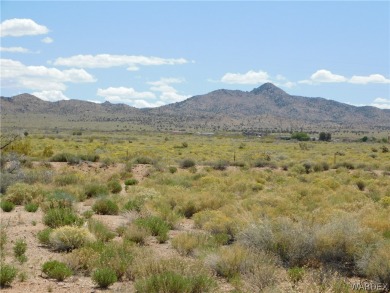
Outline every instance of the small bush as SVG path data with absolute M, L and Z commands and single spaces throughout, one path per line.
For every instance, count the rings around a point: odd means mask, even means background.
M 173 166 L 170 166 L 168 169 L 171 174 L 173 174 L 177 172 L 177 168 Z
M 1 209 L 5 212 L 10 212 L 15 208 L 15 204 L 9 201 L 2 201 L 0 204 Z
M 46 199 L 42 205 L 42 209 L 46 212 L 48 209 L 59 208 L 66 208 L 71 209 L 75 200 L 75 198 L 70 194 L 61 190 L 55 190 L 52 194 L 48 195 Z
M 209 241 L 208 236 L 203 234 L 185 233 L 177 235 L 175 238 L 172 239 L 172 246 L 182 255 L 191 255 L 194 253 L 195 249 L 199 248 L 202 245 L 207 245 Z
M 137 198 L 131 199 L 124 205 L 124 209 L 129 210 L 129 211 L 132 210 L 139 212 L 140 212 L 142 207 L 144 203 L 144 199 L 139 197 L 135 197 Z
M 107 288 L 114 283 L 117 282 L 117 277 L 115 273 L 112 269 L 108 268 L 100 268 L 93 272 L 92 277 L 93 282 L 97 284 L 100 288 Z
M 49 236 L 49 240 L 51 247 L 56 250 L 61 251 L 69 251 L 83 246 L 96 240 L 95 239 L 94 235 L 90 233 L 87 229 L 83 228 L 69 226 L 65 226 L 53 230 Z
M 42 266 L 42 272 L 44 273 L 50 278 L 56 279 L 58 281 L 62 281 L 73 274 L 72 270 L 64 263 L 55 260 L 53 261 L 49 261 L 45 262 Z
M 103 199 L 98 199 L 92 207 L 92 209 L 95 213 L 105 215 L 117 215 L 119 212 L 119 208 L 117 204 L 111 200 L 109 199 L 101 198 Z
M 88 222 L 88 227 L 89 231 L 93 233 L 95 235 L 97 239 L 103 242 L 106 242 L 114 238 L 115 237 L 115 233 L 108 229 L 104 224 L 97 220 L 90 219 Z
M 84 193 L 87 198 L 97 197 L 102 196 L 108 195 L 109 192 L 107 186 L 97 183 L 89 183 L 91 184 L 87 184 L 84 188 Z
M 217 162 L 212 165 L 213 169 L 218 170 L 224 171 L 222 170 L 224 170 L 229 166 L 229 162 L 227 161 L 221 160 Z
M 150 235 L 150 233 L 147 229 L 143 227 L 139 227 L 135 225 L 131 224 L 130 224 L 125 230 L 123 233 L 124 240 L 129 241 L 136 243 L 140 245 L 144 245 L 145 243 L 146 237 Z
M 125 185 L 127 186 L 132 185 L 136 185 L 138 184 L 138 180 L 133 178 L 131 178 L 126 180 L 125 181 Z
M 160 243 L 164 243 L 168 238 L 168 233 L 170 228 L 168 224 L 163 220 L 159 217 L 151 216 L 152 217 L 136 219 L 135 224 L 140 227 L 143 227 L 149 230 L 153 236 L 157 236 L 157 238 Z
M 298 267 L 295 267 L 288 269 L 287 273 L 290 280 L 291 281 L 294 283 L 296 283 L 302 280 L 305 272 L 306 271 L 302 268 Z
M 240 275 L 244 268 L 245 264 L 248 257 L 248 252 L 240 246 L 233 246 L 229 247 L 222 247 L 219 252 L 216 256 L 217 257 L 216 262 L 212 264 L 212 268 L 216 271 L 218 275 L 231 279 L 236 277 Z
M 40 231 L 37 233 L 37 237 L 39 242 L 40 243 L 44 245 L 50 245 L 50 235 L 53 230 L 52 228 L 45 228 L 44 230 Z
M 113 193 L 118 193 L 122 191 L 122 187 L 119 181 L 111 181 L 106 185 L 108 185 L 108 189 Z
M 55 228 L 68 225 L 72 225 L 81 226 L 83 223 L 83 219 L 76 215 L 72 209 L 68 208 L 54 208 L 48 210 L 43 219 L 44 224 L 51 228 Z
M 38 210 L 39 206 L 37 204 L 31 203 L 27 203 L 24 208 L 26 208 L 24 209 L 28 212 L 34 213 Z
M 134 159 L 133 163 L 136 164 L 152 164 L 153 162 L 154 161 L 150 158 L 148 157 L 144 157 L 140 156 L 142 157 L 138 157 Z
M 187 169 L 195 166 L 195 161 L 191 159 L 185 159 L 180 162 L 180 167 L 184 169 Z
M 2 263 L 0 263 L 0 287 L 5 287 L 10 286 L 12 282 L 15 278 L 17 274 L 17 269 L 14 267 L 10 265 Z
M 76 164 L 80 163 L 80 157 L 77 156 L 72 154 L 66 153 L 60 153 L 55 155 L 49 160 L 52 162 L 66 162 L 70 164 Z
M 154 275 L 142 280 L 137 281 L 135 285 L 137 292 L 144 293 L 174 292 L 210 292 L 215 285 L 214 281 L 209 277 L 205 275 L 188 276 L 184 276 L 174 272 L 168 271 L 160 274 Z
M 13 248 L 14 254 L 14 255 L 16 258 L 20 257 L 24 255 L 27 249 L 27 243 L 22 239 L 18 239 L 18 241 L 17 239 Z
M 43 190 L 39 187 L 24 183 L 15 183 L 15 184 L 9 187 L 8 186 L 6 197 L 5 195 L 5 200 L 9 201 L 15 204 L 16 205 L 22 205 L 26 203 L 28 203 L 39 198 L 40 197 L 44 194 Z
M 95 154 L 86 154 L 84 155 L 80 155 L 80 159 L 84 161 L 94 162 L 98 162 L 100 158 L 99 155 Z
M 78 178 L 77 174 L 72 173 L 69 173 L 67 174 L 61 174 L 56 176 L 54 180 L 55 184 L 59 186 L 74 185 L 78 183 L 79 181 L 79 176 Z
M 3 255 L 4 251 L 4 247 L 7 242 L 7 236 L 6 229 L 2 226 L 0 226 L 0 258 Z
M 365 186 L 366 186 L 365 182 L 361 180 L 360 180 L 356 182 L 356 185 L 360 191 L 364 191 L 365 190 Z

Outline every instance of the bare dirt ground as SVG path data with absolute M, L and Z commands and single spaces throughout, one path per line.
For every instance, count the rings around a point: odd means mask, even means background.
M 13 211 L 6 213 L 0 210 L 0 218 L 1 226 L 6 228 L 7 238 L 7 242 L 4 249 L 5 255 L 5 263 L 10 263 L 18 269 L 19 273 L 25 273 L 26 279 L 22 281 L 17 277 L 13 282 L 11 287 L 1 289 L 1 292 L 8 293 L 23 293 L 27 292 L 32 293 L 55 292 L 61 293 L 66 292 L 80 293 L 89 292 L 135 292 L 134 283 L 131 281 L 124 281 L 115 283 L 106 290 L 101 290 L 92 282 L 91 278 L 77 275 L 71 277 L 62 282 L 47 278 L 42 273 L 41 268 L 44 262 L 51 260 L 56 260 L 63 261 L 65 256 L 61 253 L 55 252 L 40 244 L 37 239 L 37 233 L 45 228 L 43 221 L 43 213 L 40 209 L 34 213 L 30 213 L 24 210 L 24 206 L 17 206 Z M 147 244 L 158 257 L 165 258 L 175 257 L 184 258 L 172 247 L 171 239 L 182 233 L 201 231 L 194 228 L 193 220 L 185 219 L 179 225 L 177 230 L 171 230 L 169 233 L 169 240 L 165 243 L 161 244 L 153 237 L 149 237 Z M 93 215 L 93 218 L 100 220 L 113 230 L 120 226 L 132 221 L 133 216 L 128 213 L 115 216 L 103 215 Z M 70 166 L 76 170 L 88 173 L 95 173 L 104 172 L 105 174 L 118 172 L 123 168 L 123 164 L 117 164 L 101 170 L 99 163 L 84 163 L 78 166 Z M 26 241 L 27 245 L 27 262 L 20 264 L 13 255 L 13 247 L 17 239 L 22 239 Z M 134 178 L 141 182 L 148 176 L 148 170 L 151 166 L 141 165 L 136 165 L 132 172 Z M 218 278 L 218 292 L 230 292 L 235 288 L 222 278 Z M 75 205 L 76 210 L 81 213 L 90 209 L 94 201 L 86 200 Z M 53 170 L 59 172 L 64 168 L 70 168 L 64 163 L 51 163 Z M 126 194 L 124 187 L 121 194 Z M 123 181 L 121 186 L 125 187 Z

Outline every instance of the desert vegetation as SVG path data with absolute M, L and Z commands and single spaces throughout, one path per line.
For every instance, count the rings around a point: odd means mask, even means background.
M 25 284 L 43 292 L 89 291 L 109 288 L 118 292 L 354 292 L 350 284 L 365 281 L 390 286 L 390 155 L 387 142 L 380 137 L 374 140 L 332 141 L 329 133 L 321 134 L 322 140 L 314 141 L 301 133 L 296 133 L 292 140 L 281 140 L 278 136 L 250 137 L 234 134 L 211 136 L 136 133 L 103 135 L 94 132 L 75 135 L 71 132 L 55 136 L 39 133 L 14 141 L 1 150 L 1 260 L 0 283 L 6 292 L 22 292 Z

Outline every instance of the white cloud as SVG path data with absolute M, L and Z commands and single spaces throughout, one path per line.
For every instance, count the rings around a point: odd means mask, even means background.
M 46 37 L 41 40 L 43 43 L 49 44 L 53 42 L 54 40 L 53 39 L 49 37 Z
M 3 21 L 0 25 L 0 37 L 11 36 L 16 37 L 36 35 L 46 34 L 50 31 L 46 26 L 40 25 L 31 19 L 21 19 L 13 18 L 15 19 L 10 19 Z
M 165 103 L 161 101 L 151 102 L 149 102 L 145 100 L 135 100 L 132 105 L 135 107 L 140 108 L 150 108 L 157 107 L 165 105 Z
M 22 47 L 0 47 L 0 51 L 2 52 L 19 53 L 28 53 L 31 52 L 27 49 Z
M 147 83 L 153 86 L 150 89 L 150 90 L 161 93 L 159 97 L 162 102 L 168 103 L 179 102 L 184 100 L 190 97 L 189 95 L 185 95 L 179 94 L 177 90 L 169 84 L 181 83 L 184 82 L 184 79 L 172 78 L 161 78 L 160 80 L 152 82 Z
M 54 64 L 56 65 L 78 67 L 79 68 L 107 68 L 119 66 L 127 66 L 127 70 L 134 71 L 138 70 L 140 65 L 145 66 L 169 65 L 182 64 L 189 63 L 186 59 L 182 58 L 174 59 L 173 58 L 169 59 L 157 57 L 136 56 L 132 55 L 119 55 L 101 54 L 96 55 L 77 55 L 70 57 L 66 58 L 62 57 L 55 59 Z
M 383 75 L 377 74 L 372 74 L 368 76 L 358 76 L 354 75 L 349 81 L 351 83 L 358 84 L 377 83 L 390 83 L 390 79 L 385 78 Z
M 65 83 L 83 83 L 96 82 L 95 78 L 83 69 L 71 69 L 62 71 L 56 68 L 50 68 L 43 66 L 27 66 L 18 61 L 7 59 L 0 59 L 0 70 L 2 78 L 1 81 L 1 87 L 21 88 L 44 91 L 45 90 L 53 90 L 62 91 L 66 89 Z
M 134 100 L 143 99 L 154 99 L 155 95 L 151 92 L 138 92 L 132 88 L 120 87 L 108 87 L 110 88 L 103 89 L 99 88 L 96 95 L 104 97 L 107 100 L 111 102 L 122 103 L 129 103 L 133 104 Z
M 89 102 L 96 103 L 97 104 L 101 104 L 103 102 L 96 100 L 86 100 Z
M 267 72 L 261 71 L 256 72 L 256 71 L 251 70 L 246 73 L 243 74 L 239 73 L 227 73 L 221 78 L 221 82 L 227 83 L 230 84 L 257 84 L 269 82 L 269 76 Z
M 335 83 L 346 82 L 347 78 L 341 75 L 334 74 L 330 71 L 323 69 L 321 69 L 312 74 L 309 80 L 305 80 L 299 81 L 299 83 L 308 84 L 327 83 Z
M 372 106 L 383 109 L 390 109 L 390 99 L 389 99 L 378 97 L 369 105 Z
M 55 90 L 50 90 L 52 91 L 43 90 L 45 91 L 38 92 L 34 92 L 31 94 L 45 101 L 49 101 L 52 102 L 62 100 L 69 100 L 69 98 L 64 95 L 61 91 Z

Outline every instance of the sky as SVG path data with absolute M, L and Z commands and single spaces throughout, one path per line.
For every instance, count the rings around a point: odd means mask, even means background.
M 98 102 L 124 103 L 138 108 L 159 106 L 184 100 L 192 96 L 204 94 L 217 89 L 235 89 L 248 91 L 270 81 L 292 95 L 324 98 L 359 106 L 366 105 L 390 109 L 390 1 L 326 1 L 227 1 L 167 2 L 95 1 L 1 1 L 1 23 L 0 27 L 1 55 L 1 95 L 8 97 L 23 93 L 29 93 L 48 101 L 75 99 Z

